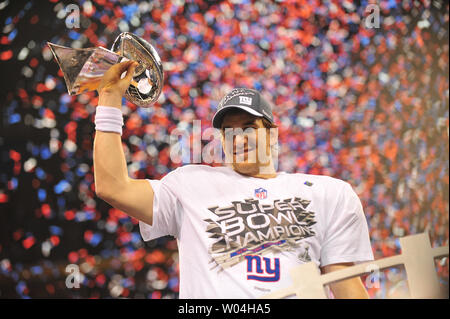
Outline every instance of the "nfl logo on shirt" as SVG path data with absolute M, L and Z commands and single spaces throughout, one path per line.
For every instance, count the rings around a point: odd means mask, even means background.
M 255 197 L 257 197 L 259 199 L 263 199 L 267 198 L 267 190 L 266 190 L 262 188 L 257 188 L 259 189 L 255 189 Z

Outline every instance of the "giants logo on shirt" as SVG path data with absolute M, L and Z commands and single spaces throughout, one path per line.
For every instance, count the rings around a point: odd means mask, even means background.
M 247 261 L 247 280 L 255 280 L 265 282 L 275 282 L 279 281 L 280 277 L 280 262 L 279 258 L 273 258 L 273 266 L 272 263 L 272 259 L 266 257 L 262 258 L 256 255 L 248 255 L 244 257 Z

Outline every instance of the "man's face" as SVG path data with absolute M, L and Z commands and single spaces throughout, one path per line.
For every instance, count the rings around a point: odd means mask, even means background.
M 258 174 L 261 166 L 265 166 L 270 165 L 270 138 L 269 129 L 266 129 L 261 118 L 254 116 L 244 111 L 236 111 L 234 110 L 225 114 L 222 123 L 222 144 L 225 154 L 227 163 L 231 162 L 234 169 L 238 172 L 244 174 Z

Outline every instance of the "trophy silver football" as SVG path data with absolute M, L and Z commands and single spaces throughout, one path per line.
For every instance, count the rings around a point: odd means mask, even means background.
M 101 47 L 81 49 L 77 49 L 66 47 L 48 42 L 48 44 L 63 74 L 69 95 L 77 95 L 88 91 L 92 91 L 97 89 L 105 72 L 113 65 L 130 59 L 139 63 L 135 70 L 132 81 L 125 94 L 125 98 L 129 101 L 141 107 L 148 107 L 154 104 L 158 99 L 161 93 L 164 80 L 162 62 L 157 52 L 151 44 L 139 37 L 129 32 L 122 32 L 115 40 L 112 46 L 111 50 Z

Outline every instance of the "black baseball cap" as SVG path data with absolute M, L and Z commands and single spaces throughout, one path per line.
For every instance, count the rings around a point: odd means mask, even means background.
M 234 108 L 238 108 L 258 117 L 266 118 L 269 122 L 274 123 L 272 109 L 269 102 L 256 90 L 244 88 L 236 88 L 222 98 L 213 117 L 212 122 L 214 128 L 220 129 L 224 115 L 230 110 Z

